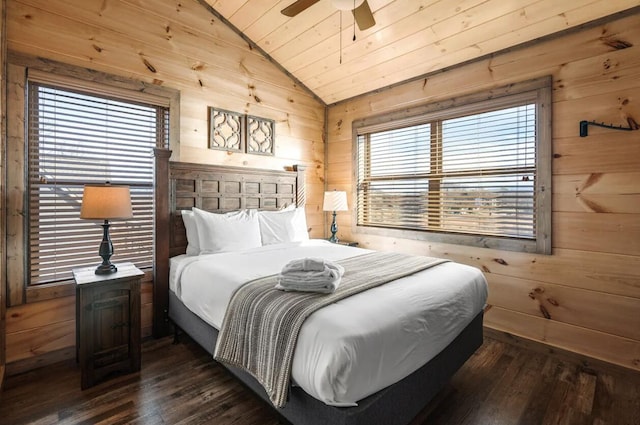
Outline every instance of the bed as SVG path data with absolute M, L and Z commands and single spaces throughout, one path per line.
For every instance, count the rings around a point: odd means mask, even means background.
M 195 207 L 214 212 L 221 212 L 249 208 L 268 210 L 276 209 L 289 204 L 304 205 L 304 169 L 294 166 L 292 171 L 262 170 L 170 162 L 168 150 L 156 150 L 156 242 L 154 305 L 154 335 L 168 334 L 170 321 L 183 330 L 209 352 L 213 352 L 218 335 L 216 319 L 192 306 L 193 299 L 176 290 L 175 271 L 186 250 L 186 236 L 181 211 Z M 298 372 L 298 384 L 291 387 L 286 405 L 276 411 L 293 424 L 408 424 L 482 343 L 482 308 L 476 306 L 473 315 L 462 324 L 430 360 L 397 382 L 357 399 L 357 404 L 340 400 L 320 401 L 323 396 L 303 389 L 304 380 Z M 359 253 L 356 248 L 338 247 L 327 248 L 328 242 L 308 241 L 294 250 L 310 249 L 314 253 L 324 253 L 328 249 L 336 249 L 336 258 L 344 258 Z M 269 399 L 265 391 L 251 375 L 235 367 L 226 367 L 238 378 L 269 403 Z M 277 269 L 278 265 L 269 265 L 269 254 L 265 254 L 265 272 Z M 196 269 L 199 262 L 205 264 L 204 259 L 192 260 L 189 266 Z M 273 245 L 271 251 L 292 248 Z M 170 262 L 174 262 L 173 279 L 170 278 Z M 260 253 L 250 251 L 251 258 L 259 258 Z M 444 265 L 433 268 L 441 271 L 448 266 Z

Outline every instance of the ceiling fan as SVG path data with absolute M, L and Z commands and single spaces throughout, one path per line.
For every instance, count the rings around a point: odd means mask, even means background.
M 336 9 L 343 10 L 351 10 L 354 16 L 354 18 L 360 30 L 365 30 L 375 25 L 375 21 L 367 0 L 331 0 L 332 4 Z M 298 0 L 293 3 L 280 12 L 286 16 L 293 17 L 305 10 L 316 3 L 321 0 Z

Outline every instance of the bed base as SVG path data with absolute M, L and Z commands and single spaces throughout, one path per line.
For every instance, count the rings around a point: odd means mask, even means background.
M 483 337 L 482 321 L 484 313 L 480 312 L 452 343 L 425 365 L 412 374 L 395 384 L 383 389 L 359 402 L 358 406 L 345 408 L 329 406 L 315 399 L 298 387 L 293 387 L 290 392 L 289 400 L 284 408 L 276 409 L 278 413 L 294 425 L 407 425 L 442 388 L 471 355 L 482 345 Z M 169 316 L 173 323 L 185 332 L 208 352 L 213 354 L 218 331 L 186 308 L 174 293 L 170 290 Z M 262 386 L 249 374 L 239 369 L 222 365 L 270 405 L 272 405 Z

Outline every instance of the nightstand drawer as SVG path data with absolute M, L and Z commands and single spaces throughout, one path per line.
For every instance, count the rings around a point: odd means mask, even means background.
M 92 334 L 93 340 L 91 357 L 96 366 L 102 366 L 128 359 L 130 351 L 129 346 L 130 312 L 130 306 L 133 302 L 130 288 L 111 291 L 93 292 L 94 299 L 89 306 L 90 314 L 88 314 L 86 326 Z

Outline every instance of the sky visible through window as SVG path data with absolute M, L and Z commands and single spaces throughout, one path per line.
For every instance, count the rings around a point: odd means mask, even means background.
M 442 123 L 442 172 L 489 169 L 535 167 L 535 104 L 529 104 L 484 113 L 445 120 Z M 379 132 L 370 134 L 370 176 L 427 174 L 431 172 L 431 151 L 431 125 L 427 123 L 410 127 Z
M 55 180 L 71 178 L 80 178 L 87 183 L 91 182 L 102 183 L 109 181 L 113 183 L 124 182 L 148 182 L 153 177 L 151 161 L 146 169 L 138 168 L 133 174 L 124 159 L 130 157 L 149 157 L 151 148 L 156 145 L 156 109 L 150 106 L 138 105 L 77 93 L 70 94 L 64 90 L 40 86 L 39 91 L 38 125 L 39 145 L 39 162 L 41 175 L 45 178 Z

